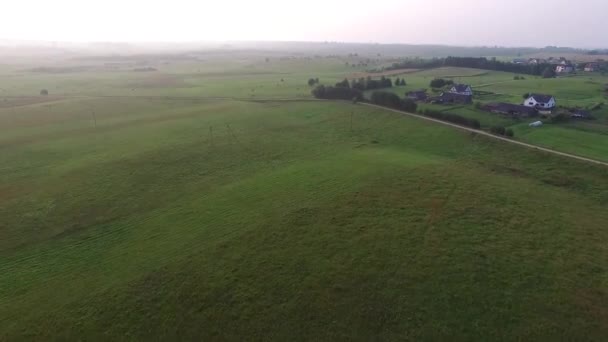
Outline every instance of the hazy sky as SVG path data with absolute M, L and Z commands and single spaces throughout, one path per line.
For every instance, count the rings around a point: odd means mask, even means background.
M 397 43 L 436 43 L 458 45 L 546 46 L 551 45 L 582 47 L 608 47 L 608 35 L 605 29 L 608 18 L 608 0 L 365 0 L 312 0 L 298 1 L 276 0 L 35 0 L 3 0 L 0 39 L 21 39 L 71 41 L 164 41 L 251 40 L 328 41 Z

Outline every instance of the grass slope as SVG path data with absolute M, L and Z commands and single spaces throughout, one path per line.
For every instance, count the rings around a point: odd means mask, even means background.
M 335 103 L 261 103 L 226 101 L 187 101 L 128 99 L 112 102 L 102 99 L 84 99 L 17 113 L 2 110 L 0 177 L 0 338 L 52 340 L 81 339 L 277 339 L 281 340 L 348 339 L 552 339 L 601 338 L 607 335 L 608 277 L 605 223 L 608 219 L 608 170 L 500 143 L 438 125 L 366 107 Z M 91 122 L 90 108 L 95 108 L 97 124 Z

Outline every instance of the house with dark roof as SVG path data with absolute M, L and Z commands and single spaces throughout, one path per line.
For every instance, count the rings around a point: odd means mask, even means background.
M 539 64 L 544 64 L 549 62 L 545 59 L 537 58 L 531 58 L 528 60 L 528 64 L 536 65 Z
M 523 105 L 529 107 L 535 108 L 541 110 L 551 110 L 556 106 L 556 102 L 555 98 L 551 95 L 536 94 L 532 94 L 524 101 Z
M 422 89 L 420 90 L 413 91 L 406 93 L 406 97 L 414 101 L 423 101 L 427 100 L 428 96 L 426 90 Z
M 463 95 L 467 95 L 471 96 L 474 94 L 470 85 L 462 84 L 454 84 L 450 90 L 449 92 L 451 93 Z
M 538 115 L 538 111 L 534 107 L 530 107 L 526 106 L 507 103 L 488 103 L 481 108 L 490 112 L 508 116 L 516 118 L 522 117 L 533 117 Z
M 562 74 L 571 73 L 575 71 L 575 70 L 574 66 L 571 64 L 559 64 L 561 65 L 557 65 L 555 70 L 557 74 L 558 73 Z
M 599 65 L 596 63 L 589 63 L 585 65 L 584 71 L 587 72 L 594 72 L 599 70 Z
M 433 103 L 444 104 L 468 104 L 472 103 L 472 95 L 465 95 L 456 93 L 448 92 L 443 92 L 440 96 L 431 98 L 430 97 L 429 102 Z

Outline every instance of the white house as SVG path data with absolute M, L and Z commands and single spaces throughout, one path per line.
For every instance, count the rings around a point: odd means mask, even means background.
M 561 64 L 557 66 L 555 71 L 558 73 L 571 73 L 574 71 L 574 67 L 572 65 L 568 64 Z
M 457 84 L 453 85 L 449 92 L 451 93 L 463 95 L 472 96 L 473 94 L 473 92 L 471 86 L 463 84 Z
M 594 63 L 590 63 L 586 65 L 584 69 L 585 72 L 592 72 L 600 70 L 598 64 Z
M 533 107 L 539 109 L 553 109 L 556 105 L 556 101 L 554 97 L 550 95 L 535 94 L 531 94 L 524 102 L 524 106 Z

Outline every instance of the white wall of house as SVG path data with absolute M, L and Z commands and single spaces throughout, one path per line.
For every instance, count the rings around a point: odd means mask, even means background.
M 463 92 L 458 92 L 455 86 L 453 87 L 452 87 L 450 91 L 451 93 L 455 93 L 465 95 L 473 95 L 473 92 L 470 86 L 467 86 L 466 90 Z
M 536 101 L 534 97 L 529 97 L 529 98 L 525 100 L 524 105 L 530 107 L 548 108 L 547 109 L 555 107 L 556 103 L 554 96 L 550 99 L 548 103 L 540 103 Z

